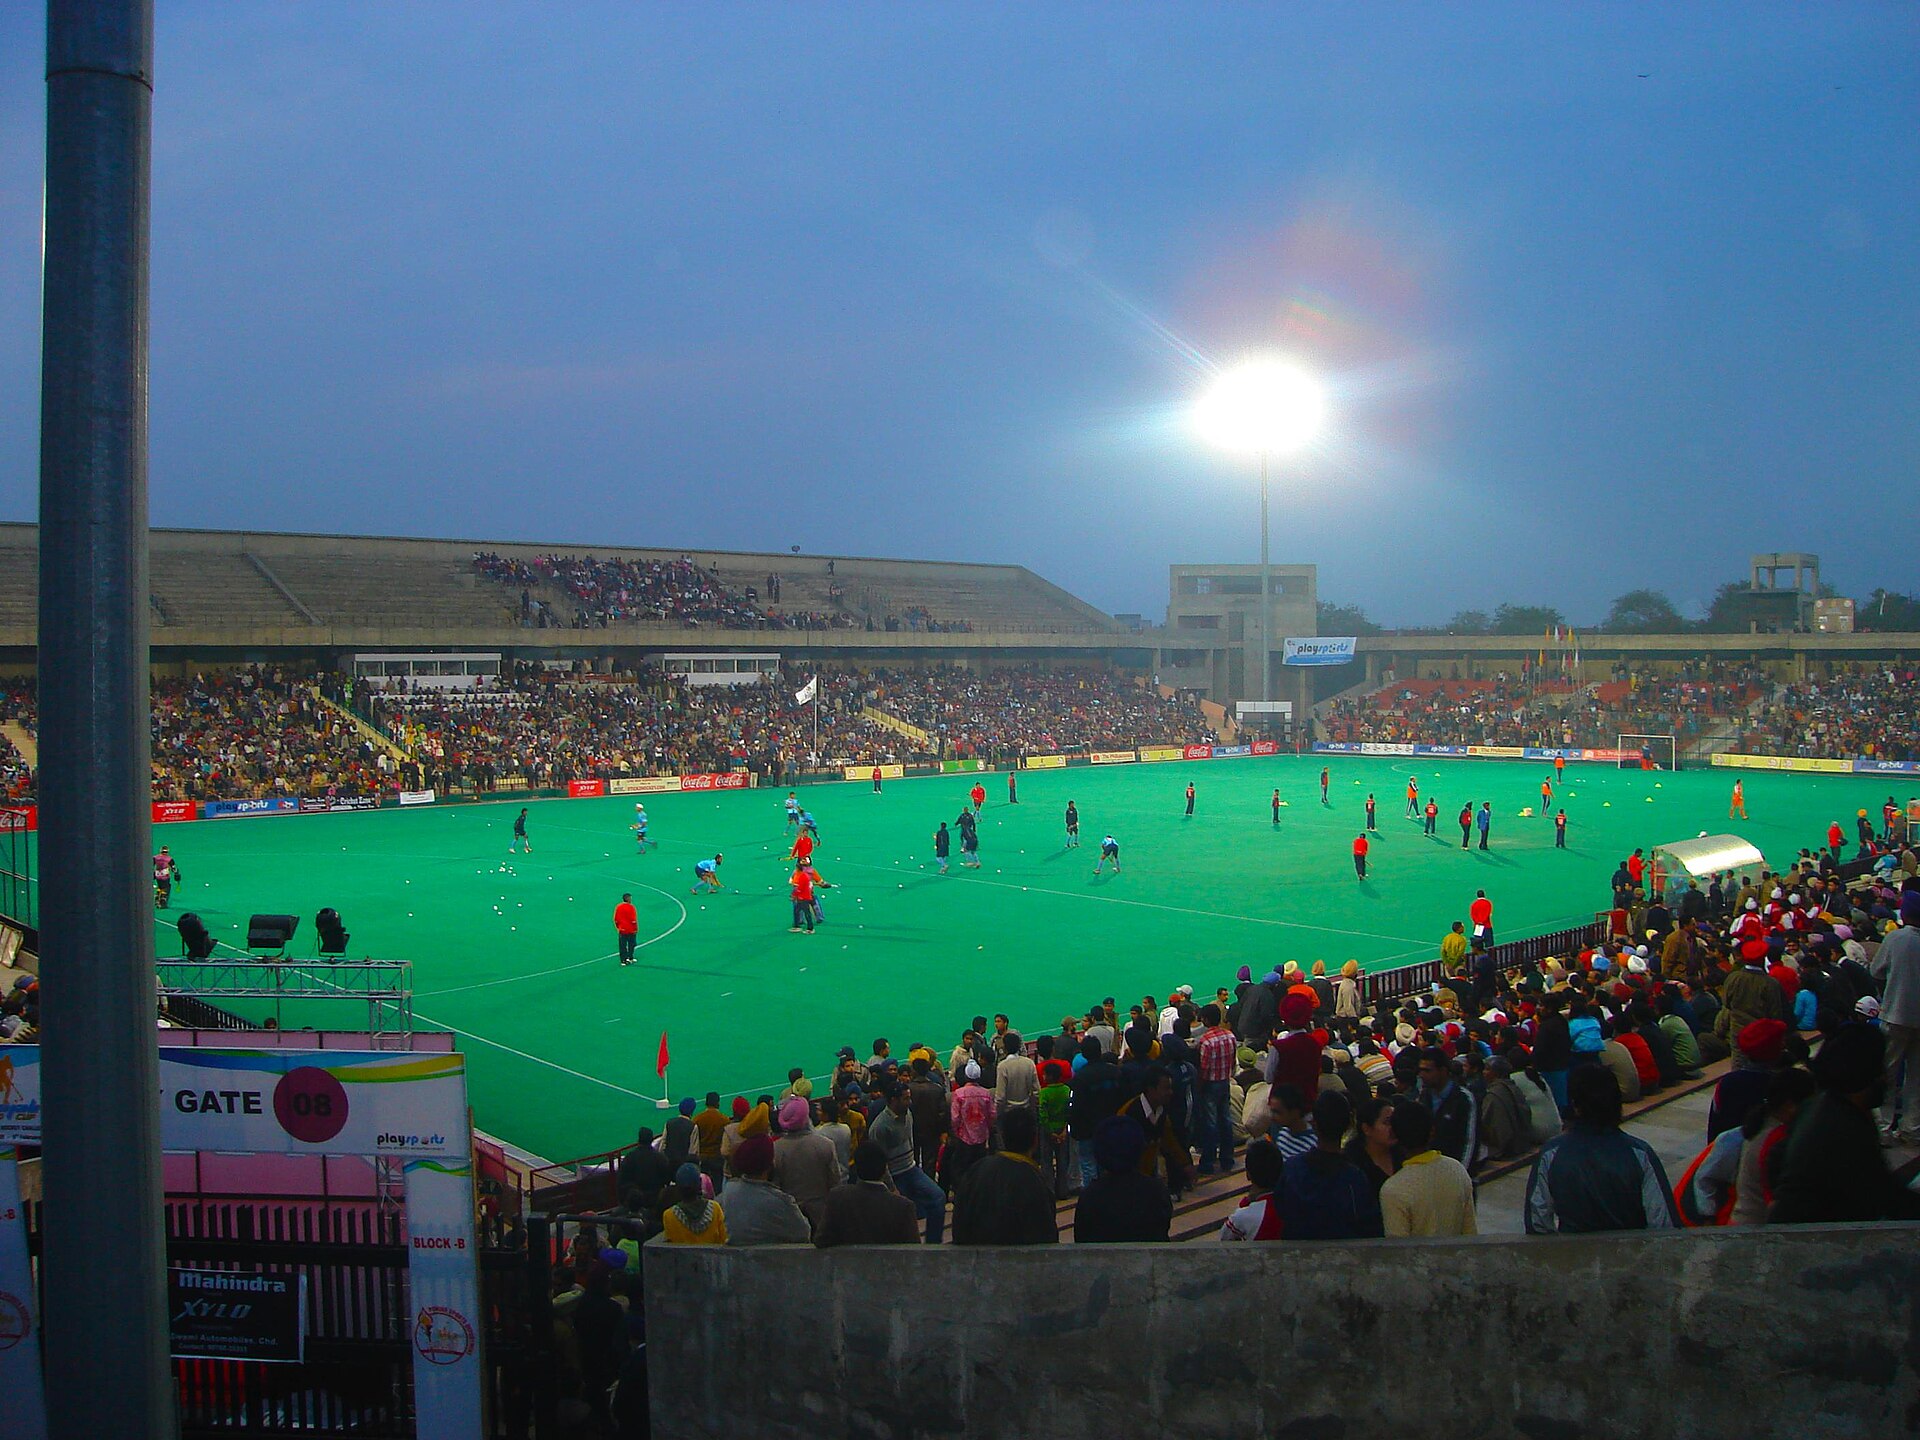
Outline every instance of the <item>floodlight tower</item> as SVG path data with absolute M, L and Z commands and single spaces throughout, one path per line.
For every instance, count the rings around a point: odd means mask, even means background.
M 1271 582 L 1269 532 L 1269 473 L 1271 459 L 1293 455 L 1317 436 L 1325 422 L 1326 402 L 1323 386 L 1300 365 L 1280 357 L 1257 357 L 1220 372 L 1193 408 L 1195 428 L 1208 443 L 1239 454 L 1257 453 L 1260 467 L 1260 700 L 1271 701 Z

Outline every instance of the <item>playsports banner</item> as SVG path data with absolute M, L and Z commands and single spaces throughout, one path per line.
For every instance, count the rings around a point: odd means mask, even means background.
M 1286 637 L 1283 641 L 1283 664 L 1293 666 L 1338 665 L 1353 662 L 1356 658 L 1357 637 L 1318 637 L 1304 638 Z
M 294 814 L 300 811 L 300 800 L 284 797 L 258 799 L 206 801 L 203 806 L 203 817 L 210 819 Z
M 1156 747 L 1141 747 L 1138 752 L 1139 760 L 1144 763 L 1150 763 L 1178 761 L 1188 757 L 1185 747 L 1173 746 L 1158 746 Z
M 844 778 L 849 781 L 871 780 L 876 769 L 883 780 L 895 780 L 904 778 L 905 768 L 901 763 L 867 766 L 848 765 L 843 767 Z
M 940 762 L 940 770 L 943 774 L 979 772 L 985 770 L 986 766 L 983 760 L 974 758 L 944 760 Z
M 1022 760 L 1023 768 L 1033 770 L 1066 768 L 1068 759 L 1063 755 L 1029 755 Z

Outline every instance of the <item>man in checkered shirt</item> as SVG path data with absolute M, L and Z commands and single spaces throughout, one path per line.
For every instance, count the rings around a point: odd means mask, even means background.
M 1233 1137 L 1230 1108 L 1230 1090 L 1238 1043 L 1233 1031 L 1225 1025 L 1223 1013 L 1217 1004 L 1210 1003 L 1202 1007 L 1199 1015 L 1206 1028 L 1198 1042 L 1200 1080 L 1198 1085 L 1196 1131 L 1200 1152 L 1198 1174 L 1227 1173 L 1233 1169 Z

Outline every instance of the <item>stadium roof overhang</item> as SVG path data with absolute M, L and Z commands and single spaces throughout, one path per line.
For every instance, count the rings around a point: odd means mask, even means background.
M 1669 859 L 1669 869 L 1682 869 L 1695 877 L 1764 864 L 1764 857 L 1757 847 L 1735 835 L 1724 834 L 1705 836 L 1663 844 L 1654 848 Z

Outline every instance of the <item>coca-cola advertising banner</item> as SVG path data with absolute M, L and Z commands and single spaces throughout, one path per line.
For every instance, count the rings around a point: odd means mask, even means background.
M 705 773 L 680 776 L 682 791 L 694 791 L 740 789 L 747 788 L 749 776 L 743 773 L 732 773 L 720 774 Z

